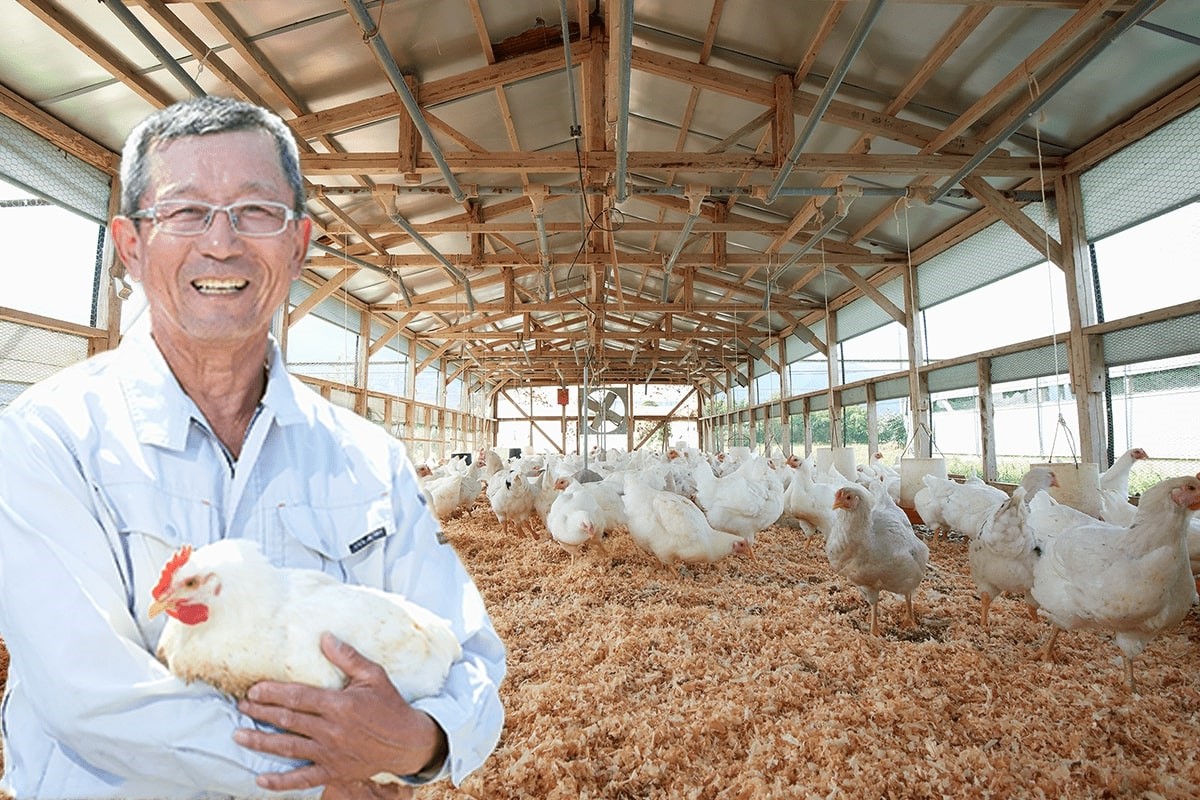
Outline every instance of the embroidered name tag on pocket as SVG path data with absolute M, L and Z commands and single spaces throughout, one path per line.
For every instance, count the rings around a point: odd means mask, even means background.
M 385 537 L 386 533 L 385 529 L 381 527 L 363 536 L 349 545 L 349 549 L 352 554 L 355 554 L 373 542 Z

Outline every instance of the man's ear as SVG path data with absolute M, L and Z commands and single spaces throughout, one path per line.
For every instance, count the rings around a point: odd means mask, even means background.
M 110 233 L 117 255 L 125 266 L 128 275 L 135 281 L 140 281 L 142 277 L 142 242 L 139 229 L 135 221 L 123 216 L 116 216 L 110 222 Z
M 306 216 L 298 221 L 298 227 L 295 240 L 296 250 L 293 255 L 291 273 L 292 280 L 298 279 L 301 273 L 307 257 L 312 231 L 312 219 Z

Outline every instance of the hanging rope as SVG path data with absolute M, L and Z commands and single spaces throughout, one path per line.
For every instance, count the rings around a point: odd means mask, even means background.
M 900 216 L 897 212 L 903 202 L 903 210 L 904 234 L 906 246 L 906 265 L 912 280 L 915 280 L 915 273 L 912 261 L 911 232 L 909 213 L 911 202 L 911 191 L 906 187 L 905 194 L 896 201 L 893 207 L 893 215 L 896 220 L 898 234 L 900 230 Z M 930 452 L 936 451 L 945 459 L 945 455 L 937 447 L 932 426 L 932 405 L 930 405 L 929 414 L 930 418 L 928 422 L 918 414 L 919 409 L 912 409 L 912 415 L 913 421 L 912 432 L 901 452 L 901 457 L 906 453 L 916 440 L 918 433 L 924 432 L 930 443 Z M 915 363 L 910 360 L 910 381 L 917 382 L 919 378 Z M 913 456 L 920 457 L 920 453 L 914 449 Z
M 1044 252 L 1046 259 L 1046 268 L 1050 309 L 1052 350 L 1054 365 L 1054 395 L 1056 415 L 1056 422 L 1049 452 L 1046 458 L 1047 462 L 1052 462 L 1059 431 L 1062 430 L 1074 465 L 1078 467 L 1079 459 L 1073 435 L 1067 424 L 1062 411 L 1061 370 L 1058 355 L 1058 345 L 1055 302 L 1054 301 L 1053 264 L 1050 258 L 1050 238 L 1049 234 L 1050 218 L 1046 192 L 1040 129 L 1044 119 L 1044 112 L 1039 112 L 1035 129 L 1035 138 L 1040 192 L 1043 216 Z M 1031 74 L 1028 83 L 1031 99 L 1036 100 L 1041 93 L 1036 77 Z
M 826 254 L 822 238 L 820 247 L 825 315 L 825 332 L 827 351 L 827 411 L 830 422 L 830 448 L 840 446 L 840 421 L 836 419 L 833 386 L 833 376 L 830 369 L 834 356 L 834 343 L 830 334 L 830 311 L 828 273 L 826 265 Z
M 787 365 L 780 365 L 780 374 L 779 401 L 780 423 L 779 447 L 784 450 L 785 441 L 788 445 L 786 450 L 791 451 L 790 429 L 785 436 L 783 427 L 785 416 L 784 383 L 783 372 Z M 774 336 L 770 312 L 771 286 L 772 282 L 777 275 L 773 276 L 773 270 L 775 253 L 770 253 L 768 257 L 767 272 L 768 277 L 765 307 L 767 319 L 768 343 Z M 769 415 L 765 424 L 764 454 L 769 455 L 771 438 Z M 782 357 L 782 347 L 777 347 L 777 351 Z M 785 456 L 791 453 L 785 452 Z
M 349 319 L 349 293 L 344 285 L 339 289 L 343 302 L 343 347 L 341 357 L 342 363 L 352 363 L 354 367 L 348 381 L 343 381 L 343 385 L 347 391 L 365 392 L 365 386 L 357 387 L 358 364 L 357 360 L 358 354 L 357 348 L 352 359 L 349 353 L 349 338 L 350 330 L 348 325 Z M 348 258 L 349 234 L 344 234 L 342 242 L 341 254 L 343 261 L 343 269 L 348 269 L 350 265 Z
M 734 311 L 733 340 L 733 374 L 730 389 L 734 392 L 740 362 L 738 349 L 738 325 L 739 317 L 738 312 Z M 750 438 L 742 433 L 742 425 L 739 413 L 738 418 L 736 434 L 731 433 L 729 437 L 728 445 L 732 447 L 736 439 L 737 446 L 748 446 Z

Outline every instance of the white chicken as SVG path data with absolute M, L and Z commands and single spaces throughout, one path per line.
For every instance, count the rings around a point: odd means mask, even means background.
M 1193 512 L 1200 509 L 1200 478 L 1192 476 L 1162 480 L 1142 494 L 1133 526 L 1125 527 L 1094 520 L 1082 521 L 1087 515 L 1059 513 L 1060 506 L 1040 506 L 1033 509 L 1030 518 L 1037 540 L 1032 593 L 1041 613 L 1056 625 L 1038 655 L 1050 659 L 1059 630 L 1091 629 L 1112 632 L 1124 659 L 1131 692 L 1136 690 L 1132 661 L 1153 638 L 1180 622 L 1198 598 L 1187 550 L 1188 525 Z M 1066 520 L 1067 527 L 1052 527 Z M 1046 507 L 1056 514 L 1043 514 Z
M 1189 556 L 1190 566 L 1198 591 L 1200 591 L 1200 520 L 1194 518 L 1189 521 L 1189 527 L 1187 537 L 1187 543 Z
M 715 529 L 737 534 L 753 544 L 757 533 L 771 526 L 784 511 L 783 482 L 767 458 L 752 456 L 735 471 L 719 478 L 704 464 L 693 471 L 696 481 L 696 502 L 703 510 L 710 525 Z
M 295 682 L 331 689 L 343 688 L 347 677 L 320 652 L 319 638 L 327 630 L 385 668 L 401 695 L 410 701 L 439 692 L 453 663 L 462 656 L 460 644 L 446 621 L 404 597 L 363 586 L 344 584 L 320 571 L 275 567 L 264 557 L 255 543 L 245 539 L 225 539 L 194 549 L 185 545 L 166 563 L 155 588 L 148 616 L 169 615 L 157 647 L 157 657 L 176 675 L 186 681 L 202 680 L 234 698 L 244 698 L 251 685 L 264 680 Z
M 667 570 L 678 576 L 677 563 L 712 563 L 732 554 L 743 554 L 753 558 L 752 545 L 741 536 L 713 529 L 699 507 L 689 499 L 673 492 L 654 489 L 646 482 L 635 478 L 626 481 L 623 499 L 629 532 L 635 544 L 642 550 L 655 556 Z
M 515 463 L 496 473 L 488 481 L 486 490 L 489 503 L 502 527 L 502 531 L 507 535 L 512 533 L 514 528 L 526 531 L 536 540 L 537 534 L 533 527 L 532 520 L 535 513 L 536 489 L 522 472 L 519 463 Z
M 1123 454 L 1103 473 L 1099 477 L 1099 486 L 1101 501 L 1101 517 L 1104 521 L 1119 525 L 1127 526 L 1131 524 L 1136 512 L 1136 506 L 1129 502 L 1129 480 L 1131 469 L 1136 461 L 1148 459 L 1148 454 L 1141 448 L 1131 448 Z
M 416 470 L 422 491 L 432 511 L 439 521 L 445 522 L 453 517 L 459 509 L 462 501 L 462 478 L 457 474 L 437 474 L 426 465 L 418 465 Z
M 891 499 L 881 484 L 879 495 L 860 485 L 848 485 L 837 490 L 833 504 L 835 515 L 825 543 L 826 554 L 833 570 L 857 587 L 870 606 L 871 635 L 878 635 L 878 602 L 880 590 L 904 595 L 908 622 L 917 624 L 911 598 L 924 576 L 928 565 L 929 549 L 916 535 L 906 515 Z
M 551 470 L 545 469 L 537 480 L 529 483 L 534 495 L 534 516 L 542 525 L 545 530 L 549 531 L 549 523 L 548 518 L 551 507 L 559 495 L 556 485 L 556 479 Z
M 1101 489 L 1117 492 L 1126 500 L 1129 495 L 1129 478 L 1132 467 L 1136 461 L 1148 459 L 1149 457 L 1146 451 L 1138 446 L 1128 450 L 1115 460 L 1113 464 L 1099 476 L 1099 482 Z
M 1008 498 L 1008 494 L 974 476 L 970 477 L 961 484 L 953 480 L 927 474 L 921 477 L 925 486 L 914 495 L 914 507 L 925 523 L 934 529 L 936 542 L 939 531 L 952 530 L 973 538 L 978 532 L 985 518 L 994 507 Z
M 807 535 L 811 536 L 818 531 L 826 535 L 833 523 L 833 502 L 836 490 L 850 483 L 838 474 L 830 477 L 837 482 L 818 481 L 814 475 L 813 455 L 811 454 L 798 462 L 796 473 L 784 496 L 784 513 L 798 521 Z
M 613 486 L 601 482 L 581 483 L 572 478 L 563 477 L 556 480 L 554 484 L 557 495 L 549 509 L 546 524 L 552 539 L 570 554 L 573 562 L 581 546 L 589 542 L 595 543 L 599 549 L 605 550 L 604 537 L 608 531 L 625 523 L 625 514 L 621 498 Z
M 986 628 L 989 623 L 989 609 L 994 598 L 1005 592 L 1024 597 L 1030 606 L 1031 612 L 1036 619 L 1036 608 L 1029 594 L 1033 582 L 1034 540 L 1033 530 L 1028 521 L 1030 512 L 1029 500 L 1040 492 L 1058 486 L 1057 476 L 1050 467 L 1038 466 L 1030 469 L 1011 497 L 996 505 L 981 525 L 979 533 L 970 542 L 968 552 L 971 575 L 980 595 L 981 605 L 981 625 Z
M 932 541 L 936 544 L 939 539 L 948 536 L 951 530 L 943 515 L 944 500 L 953 488 L 948 485 L 954 481 L 941 482 L 945 479 L 938 479 L 934 476 L 925 475 L 921 477 L 924 484 L 913 496 L 913 507 L 922 522 L 930 530 Z

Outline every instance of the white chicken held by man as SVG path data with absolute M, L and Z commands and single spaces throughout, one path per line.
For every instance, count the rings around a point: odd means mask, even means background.
M 911 598 L 925 574 L 930 550 L 916 535 L 905 513 L 882 490 L 878 497 L 865 487 L 858 485 L 848 485 L 837 490 L 833 504 L 835 515 L 825 543 L 826 554 L 833 570 L 857 587 L 870 606 L 871 635 L 878 635 L 878 602 L 880 591 L 888 591 L 905 596 L 907 619 L 910 625 L 917 624 Z
M 189 682 L 199 679 L 236 698 L 243 699 L 251 686 L 263 680 L 294 682 L 329 689 L 343 688 L 347 677 L 321 653 L 319 641 L 326 630 L 384 668 L 401 695 L 409 701 L 439 693 L 452 664 L 462 656 L 461 645 L 446 621 L 401 596 L 368 587 L 344 584 L 316 570 L 280 568 L 270 564 L 253 541 L 227 538 L 195 549 L 185 545 L 164 565 L 148 615 L 168 614 L 157 648 L 157 656 L 175 675 Z
M 1132 662 L 1153 638 L 1179 623 L 1198 599 L 1190 565 L 1187 540 L 1190 517 L 1200 506 L 1200 477 L 1191 476 L 1162 480 L 1142 494 L 1132 526 L 1125 527 L 1094 520 L 1085 523 L 1079 516 L 1046 513 L 1036 506 L 1030 516 L 1038 540 L 1032 594 L 1042 614 L 1056 626 L 1040 651 L 1041 658 L 1050 658 L 1059 630 L 1090 629 L 1111 632 L 1123 655 L 1130 689 L 1136 691 Z M 1046 511 L 1055 512 L 1057 507 L 1046 506 Z M 1066 521 L 1066 527 L 1053 527 Z

